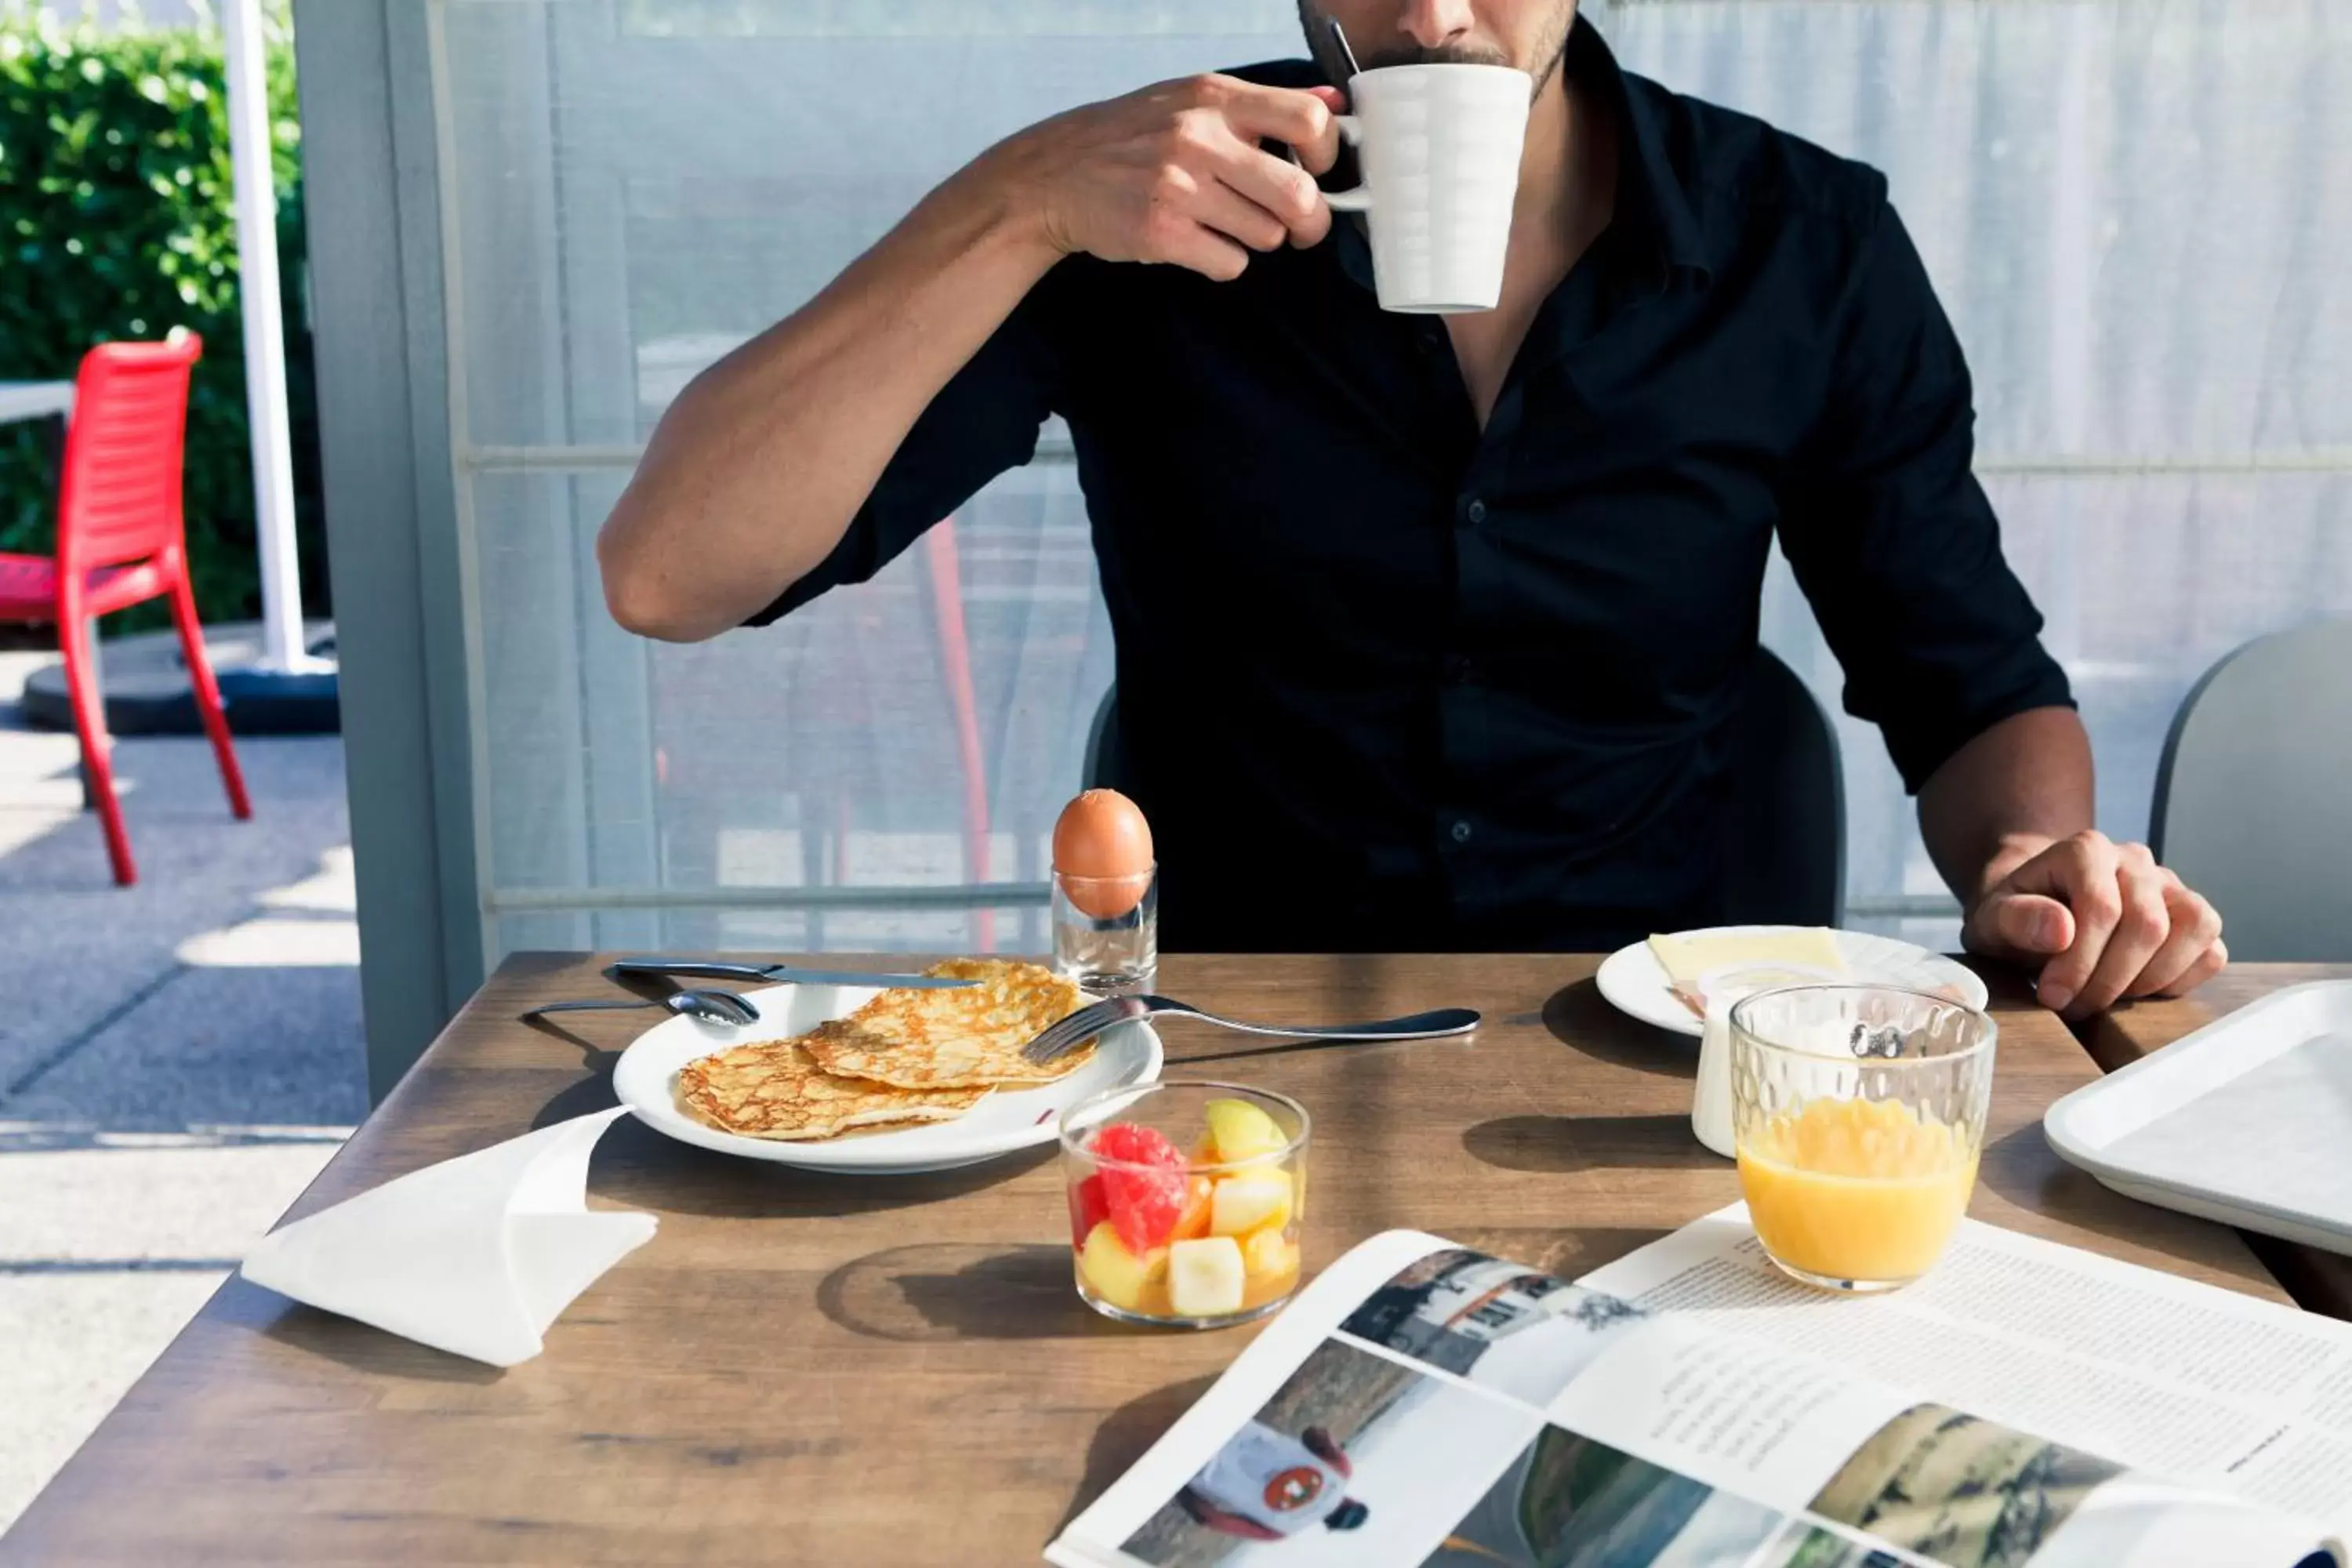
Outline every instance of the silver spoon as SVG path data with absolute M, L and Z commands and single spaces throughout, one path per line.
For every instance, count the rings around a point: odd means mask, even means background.
M 1350 79 L 1362 73 L 1348 42 L 1342 26 L 1337 18 L 1329 18 L 1327 23 L 1330 35 L 1345 63 Z
M 676 1015 L 698 1018 L 705 1022 L 745 1026 L 760 1021 L 757 1008 L 744 996 L 730 991 L 686 989 L 656 1000 L 593 1000 L 549 1003 L 528 1010 L 520 1016 L 527 1018 L 543 1014 L 572 1011 L 663 1008 Z

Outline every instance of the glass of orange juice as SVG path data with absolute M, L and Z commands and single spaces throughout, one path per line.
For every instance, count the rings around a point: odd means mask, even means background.
M 1894 1289 L 1924 1275 L 1940 1255 L 1970 1201 L 1987 1123 L 1997 1030 L 1991 1017 L 1942 996 L 1881 984 L 1801 984 L 1759 993 L 1734 1004 L 1729 1015 L 1735 1142 L 1741 1183 L 1759 1240 L 1779 1268 L 1802 1282 L 1843 1292 Z

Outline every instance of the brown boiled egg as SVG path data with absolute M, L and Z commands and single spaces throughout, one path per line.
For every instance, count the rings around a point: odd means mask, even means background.
M 1113 789 L 1089 789 L 1071 800 L 1059 816 L 1053 836 L 1053 863 L 1072 904 L 1086 915 L 1101 920 L 1114 919 L 1128 913 L 1141 900 L 1152 877 L 1154 856 L 1150 831 L 1143 815 L 1132 801 Z

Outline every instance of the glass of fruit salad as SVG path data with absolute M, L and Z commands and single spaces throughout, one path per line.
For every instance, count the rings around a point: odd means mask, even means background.
M 1309 1119 L 1297 1101 L 1273 1092 L 1213 1081 L 1169 1081 L 1120 1088 L 1074 1107 L 1065 1119 L 1061 1138 L 1078 1292 L 1097 1311 L 1126 1321 L 1212 1328 L 1246 1321 L 1276 1310 L 1297 1287 Z

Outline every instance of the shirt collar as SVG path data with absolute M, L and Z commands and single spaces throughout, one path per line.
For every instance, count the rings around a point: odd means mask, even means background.
M 1581 14 L 1575 21 L 1561 67 L 1577 84 L 1599 93 L 1614 112 L 1622 135 L 1616 214 L 1612 221 L 1668 266 L 1709 271 L 1702 230 L 1674 155 L 1664 118 L 1669 95 L 1655 83 L 1624 72 L 1600 31 Z

